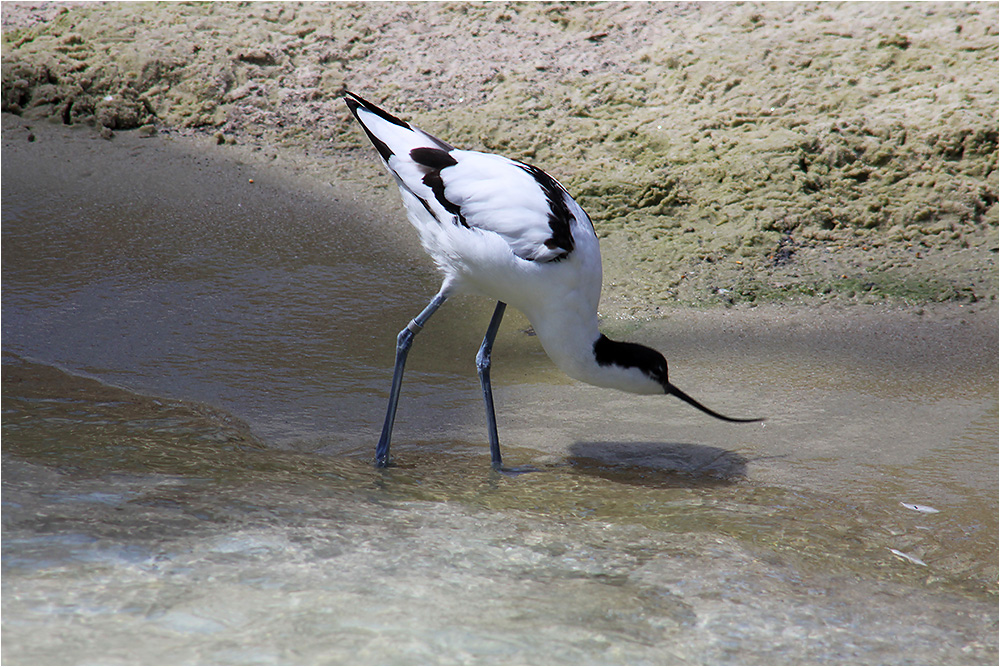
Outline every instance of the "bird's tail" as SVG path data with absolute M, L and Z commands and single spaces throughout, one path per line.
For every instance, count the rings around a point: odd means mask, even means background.
M 347 92 L 344 99 L 348 107 L 359 123 L 384 161 L 388 164 L 390 158 L 395 155 L 409 156 L 413 149 L 430 147 L 448 151 L 455 150 L 452 146 L 396 117 L 353 93 Z

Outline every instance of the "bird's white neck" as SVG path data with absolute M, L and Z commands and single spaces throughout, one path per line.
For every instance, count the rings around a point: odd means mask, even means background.
M 562 317 L 557 320 L 548 318 L 533 325 L 540 341 L 547 354 L 562 371 L 571 377 L 592 385 L 641 394 L 663 394 L 663 385 L 651 376 L 652 367 L 663 355 L 642 346 L 612 341 L 598 331 L 596 314 L 585 318 Z M 636 358 L 635 353 L 640 350 L 647 351 Z M 663 373 L 667 366 L 663 361 Z

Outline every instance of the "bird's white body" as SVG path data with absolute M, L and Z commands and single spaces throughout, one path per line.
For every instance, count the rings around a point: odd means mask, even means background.
M 524 165 L 498 155 L 456 149 L 413 127 L 405 128 L 361 107 L 356 111 L 365 128 L 387 146 L 393 155 L 383 162 L 397 181 L 410 222 L 416 228 L 423 246 L 445 277 L 440 291 L 446 296 L 460 292 L 485 296 L 514 306 L 528 318 L 549 358 L 567 375 L 590 384 L 638 393 L 663 394 L 663 387 L 638 370 L 598 364 L 592 351 L 599 336 L 597 311 L 603 281 L 599 242 L 589 217 L 558 183 L 556 192 L 568 212 L 568 229 L 573 246 L 571 251 L 545 246 L 553 234 L 549 221 L 551 205 L 544 191 Z M 446 199 L 460 209 L 464 224 L 441 204 L 431 187 L 423 181 L 429 169 L 409 157 L 415 148 L 446 148 L 455 163 L 439 171 Z
M 550 234 L 544 216 L 548 205 L 532 182 L 511 191 L 507 198 L 511 223 L 493 213 L 485 222 L 493 223 L 488 227 L 478 215 L 465 215 L 469 227 L 456 224 L 445 226 L 438 224 L 412 196 L 404 193 L 409 219 L 418 231 L 423 245 L 445 276 L 443 288 L 447 293 L 462 292 L 481 295 L 506 303 L 522 312 L 528 319 L 547 354 L 567 375 L 592 384 L 605 384 L 599 380 L 600 370 L 593 356 L 593 345 L 599 336 L 597 310 L 602 284 L 602 271 L 598 239 L 586 214 L 577 205 L 571 230 L 575 243 L 574 251 L 559 261 L 526 260 L 515 252 L 552 253 L 543 244 Z M 494 162 L 489 166 L 517 182 L 520 169 L 503 158 L 466 151 L 456 151 L 455 180 L 461 186 L 465 166 Z M 527 226 L 526 221 L 542 222 L 535 230 Z M 453 197 L 450 182 L 446 179 L 448 195 Z M 517 237 L 517 222 L 525 234 Z M 488 212 L 488 202 L 482 202 L 482 211 Z M 497 199 L 503 201 L 502 193 L 496 192 Z
M 507 303 L 526 314 L 548 356 L 566 375 L 590 384 L 641 394 L 671 394 L 718 418 L 736 421 L 712 412 L 667 381 L 667 363 L 660 353 L 640 345 L 612 341 L 599 333 L 597 311 L 603 278 L 598 238 L 589 217 L 560 184 L 539 169 L 501 156 L 457 149 L 349 92 L 345 99 L 399 187 L 409 219 L 418 232 L 423 246 L 445 276 L 440 290 L 428 306 L 398 335 L 396 367 L 386 420 L 376 454 L 378 465 L 386 465 L 392 428 L 406 356 L 414 336 L 436 310 L 452 293 L 465 292 L 489 297 L 499 302 L 476 361 L 486 401 L 494 465 L 500 467 L 500 457 L 489 377 L 490 351 Z

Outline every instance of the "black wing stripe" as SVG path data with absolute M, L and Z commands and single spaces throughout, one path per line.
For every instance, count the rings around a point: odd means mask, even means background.
M 563 188 L 550 176 L 538 168 L 522 163 L 516 163 L 524 170 L 532 176 L 545 194 L 549 207 L 548 223 L 553 235 L 545 241 L 545 246 L 550 249 L 561 249 L 565 251 L 553 259 L 555 261 L 565 259 L 575 247 L 571 229 L 571 225 L 573 218 L 565 201 L 567 194 Z
M 445 150 L 427 147 L 421 147 L 411 150 L 410 157 L 418 164 L 430 170 L 422 177 L 422 182 L 431 189 L 435 197 L 444 209 L 456 217 L 459 223 L 468 228 L 469 226 L 461 210 L 460 206 L 447 199 L 445 195 L 445 187 L 441 174 L 442 169 L 456 165 L 457 161 Z
M 468 228 L 469 226 L 459 206 L 448 200 L 445 196 L 445 187 L 442 179 L 440 170 L 429 171 L 423 178 L 421 182 L 430 187 L 435 197 L 442 207 L 450 213 L 456 216 L 460 224 Z
M 423 147 L 412 149 L 409 156 L 417 163 L 430 169 L 439 171 L 443 168 L 456 165 L 457 161 L 450 154 L 448 151 L 437 148 Z

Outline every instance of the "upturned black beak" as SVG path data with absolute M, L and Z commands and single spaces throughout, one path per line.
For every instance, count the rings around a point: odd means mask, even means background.
M 747 423 L 764 421 L 764 418 L 734 418 L 723 415 L 708 408 L 669 382 L 664 382 L 663 384 L 666 394 L 672 395 L 678 398 L 705 413 L 717 419 L 729 422 L 742 423 Z

